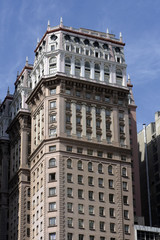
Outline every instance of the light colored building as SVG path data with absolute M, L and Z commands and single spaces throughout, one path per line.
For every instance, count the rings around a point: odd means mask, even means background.
M 160 180 L 159 176 L 160 170 L 159 171 L 160 157 L 160 112 L 156 112 L 155 115 L 155 121 L 144 127 L 144 129 L 138 133 L 139 154 L 140 164 L 140 178 L 141 186 L 143 190 L 143 194 L 141 195 L 142 207 L 142 214 L 145 218 L 145 225 L 150 226 L 155 226 L 160 227 Z M 148 160 L 148 164 L 147 163 Z M 148 169 L 147 168 L 148 165 Z
M 129 90 L 127 86 L 126 69 L 122 38 L 118 39 L 112 34 L 99 32 L 86 29 L 75 29 L 63 26 L 62 20 L 60 25 L 52 28 L 48 25 L 47 31 L 39 42 L 35 51 L 35 59 L 33 69 L 31 73 L 32 85 L 32 91 L 27 100 L 31 114 L 31 154 L 29 158 L 30 165 L 31 185 L 31 230 L 30 235 L 31 239 L 42 239 L 51 240 L 55 239 L 80 240 L 88 239 L 92 240 L 117 239 L 134 239 L 131 161 L 128 106 L 128 98 Z
M 146 226 L 140 225 L 136 225 L 134 226 L 135 232 L 135 240 L 159 240 L 160 238 L 160 228 Z

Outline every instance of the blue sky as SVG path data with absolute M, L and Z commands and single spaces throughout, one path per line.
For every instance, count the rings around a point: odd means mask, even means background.
M 119 32 L 122 32 L 124 42 L 126 43 L 125 52 L 127 66 L 127 73 L 130 74 L 131 80 L 134 86 L 133 90 L 135 99 L 137 106 L 137 121 L 138 131 L 142 128 L 143 123 L 147 124 L 154 120 L 154 113 L 160 109 L 160 96 L 159 92 L 160 84 L 160 29 L 159 25 L 160 21 L 160 0 L 98 0 L 38 0 L 1 0 L 0 3 L 0 100 L 4 98 L 9 85 L 10 91 L 14 92 L 14 83 L 16 79 L 17 71 L 21 71 L 25 63 L 26 56 L 30 57 L 28 62 L 33 63 L 34 59 L 34 50 L 36 45 L 37 39 L 42 37 L 46 30 L 48 20 L 50 20 L 51 26 L 55 26 L 59 24 L 60 17 L 62 16 L 64 25 L 78 28 L 82 27 L 105 32 L 107 28 L 119 38 Z

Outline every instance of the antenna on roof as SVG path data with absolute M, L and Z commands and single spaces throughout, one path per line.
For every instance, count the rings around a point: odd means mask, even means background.
M 122 43 L 122 34 L 121 31 L 119 37 L 120 35 L 120 40 Z
M 106 34 L 109 39 L 109 29 L 107 27 Z
M 9 87 L 8 86 L 7 95 L 8 97 L 10 93 Z
M 47 30 L 50 30 L 50 21 L 48 20 Z
M 60 21 L 60 27 L 63 27 L 63 20 L 61 16 Z
M 26 66 L 28 66 L 28 56 L 26 56 Z

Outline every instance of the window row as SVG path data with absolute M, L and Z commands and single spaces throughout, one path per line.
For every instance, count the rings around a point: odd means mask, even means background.
M 84 235 L 85 234 L 78 234 L 78 236 L 76 236 L 76 239 L 73 233 L 67 233 L 67 240 L 76 240 L 74 239 L 80 240 L 84 240 L 86 239 Z M 54 233 L 49 233 L 49 240 L 55 240 L 57 239 L 56 234 L 56 232 L 52 232 Z M 89 235 L 88 240 L 95 240 L 98 238 L 93 235 Z M 101 236 L 97 239 L 100 240 L 106 240 L 108 239 L 104 236 Z M 111 236 L 110 240 L 116 240 L 116 238 L 112 237 Z M 112 227 L 114 227 L 110 225 L 110 229 Z M 129 231 L 129 227 L 127 224 L 128 227 L 127 227 Z

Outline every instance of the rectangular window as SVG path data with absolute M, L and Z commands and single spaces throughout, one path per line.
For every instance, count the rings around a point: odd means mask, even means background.
M 56 210 L 56 202 L 53 202 L 49 203 L 49 211 L 53 211 Z
M 56 240 L 56 233 L 49 233 L 49 240 Z
M 104 211 L 104 207 L 99 207 L 99 216 L 104 217 L 105 216 Z
M 81 93 L 80 91 L 76 91 L 76 96 L 79 97 L 80 97 Z
M 72 146 L 67 146 L 66 149 L 66 151 L 71 152 L 72 152 Z
M 56 121 L 56 115 L 54 114 L 52 115 L 50 115 L 50 123 L 52 123 Z
M 73 182 L 73 178 L 72 174 L 68 173 L 67 174 L 67 181 L 68 183 L 72 183 Z
M 52 109 L 56 108 L 56 101 L 52 101 L 54 102 L 50 102 L 50 109 Z
M 103 157 L 103 152 L 101 151 L 97 151 L 97 156 L 99 157 Z
M 93 150 L 89 149 L 87 149 L 87 154 L 89 155 L 93 155 Z
M 70 110 L 71 108 L 71 103 L 70 102 L 66 102 L 66 110 Z
M 94 195 L 93 191 L 88 191 L 88 196 L 89 200 L 93 201 L 94 199 Z
M 108 153 L 107 156 L 108 158 L 112 158 L 112 153 Z
M 104 187 L 104 182 L 103 178 L 98 178 L 98 186 L 100 187 Z
M 73 192 L 72 188 L 67 188 L 67 196 L 69 197 L 73 197 Z
M 86 123 L 88 128 L 89 127 L 91 126 L 91 120 L 87 118 Z
M 50 89 L 50 95 L 52 95 L 56 94 L 56 88 L 52 88 L 54 89 Z
M 49 129 L 49 135 L 52 136 L 56 136 L 56 128 L 52 129 Z
M 113 180 L 109 179 L 108 182 L 110 190 L 111 189 L 115 188 L 114 187 Z
M 129 234 L 129 225 L 124 225 L 124 228 L 125 234 Z
M 49 218 L 49 226 L 56 226 L 56 217 L 51 217 L 53 218 Z
M 84 208 L 83 204 L 78 204 L 78 213 L 83 214 L 84 212 Z
M 104 201 L 104 193 L 100 192 L 99 193 L 99 201 Z
M 68 233 L 67 236 L 67 240 L 73 240 L 73 234 L 72 233 Z
M 128 210 L 124 210 L 124 217 L 125 219 L 129 219 L 129 211 Z
M 69 89 L 67 89 L 65 90 L 66 94 L 70 95 L 71 94 L 71 90 Z
M 128 205 L 128 196 L 123 196 L 123 201 L 124 205 Z
M 83 149 L 81 148 L 77 148 L 77 153 L 82 153 L 83 151 Z
M 110 216 L 111 218 L 115 217 L 115 213 L 114 208 L 110 208 L 109 210 Z
M 83 184 L 83 176 L 82 175 L 78 175 L 78 184 Z
M 94 221 L 93 220 L 89 220 L 89 228 L 90 230 L 94 230 Z
M 110 223 L 110 232 L 114 233 L 115 231 L 115 223 Z
M 79 125 L 81 124 L 81 118 L 80 117 L 76 117 L 76 124 Z
M 78 219 L 78 223 L 79 229 L 83 229 L 84 227 L 84 220 L 82 219 Z
M 105 223 L 101 221 L 100 221 L 99 225 L 100 229 L 100 231 L 105 231 Z
M 83 234 L 79 234 L 78 239 L 79 240 L 84 240 L 84 235 Z
M 110 203 L 114 203 L 114 195 L 113 194 L 109 194 L 109 201 Z
M 78 197 L 79 199 L 83 199 L 84 198 L 83 194 L 83 190 L 79 189 L 78 190 Z
M 95 100 L 100 101 L 101 98 L 100 95 L 95 95 Z
M 57 180 L 56 179 L 56 173 L 50 173 L 49 176 L 49 182 Z
M 128 186 L 127 182 L 126 182 L 121 183 L 123 184 L 123 190 L 126 191 L 128 190 Z
M 91 98 L 91 94 L 90 93 L 86 93 L 86 98 L 89 99 Z
M 68 227 L 71 228 L 73 227 L 73 218 L 70 218 L 69 216 L 68 221 Z
M 81 105 L 80 104 L 76 104 L 76 111 L 79 111 L 77 112 L 81 111 Z
M 93 177 L 89 176 L 88 179 L 88 184 L 89 186 L 93 186 Z
M 94 206 L 90 205 L 89 206 L 89 215 L 94 215 Z
M 73 212 L 73 204 L 69 202 L 67 204 L 67 208 L 68 212 Z
M 56 187 L 52 187 L 54 188 L 49 188 L 49 196 L 56 196 Z
M 56 151 L 56 145 L 52 145 L 54 146 L 49 146 L 49 152 Z

